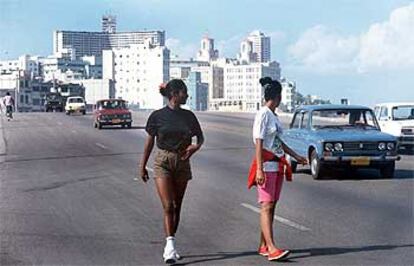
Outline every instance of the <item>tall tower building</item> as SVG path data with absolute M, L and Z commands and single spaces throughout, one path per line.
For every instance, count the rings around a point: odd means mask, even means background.
M 248 40 L 252 42 L 253 53 L 255 58 L 256 63 L 257 62 L 270 62 L 271 58 L 270 37 L 265 36 L 262 32 L 258 31 L 254 31 L 250 33 L 250 34 L 247 38 Z
M 214 39 L 210 38 L 207 36 L 205 36 L 201 41 L 201 48 L 197 54 L 197 60 L 199 61 L 203 61 L 208 62 L 214 60 L 215 60 L 218 58 L 219 54 L 218 50 L 215 50 L 214 47 Z
M 105 15 L 103 16 L 102 17 L 102 32 L 109 33 L 116 33 L 116 16 L 109 15 Z

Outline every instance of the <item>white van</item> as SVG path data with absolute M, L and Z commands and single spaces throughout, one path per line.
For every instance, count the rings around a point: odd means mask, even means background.
M 381 130 L 382 131 L 398 137 L 400 147 L 412 149 L 414 148 L 414 102 L 405 102 L 403 103 L 387 103 L 377 104 L 374 109 L 376 117 L 379 123 Z
M 75 96 L 73 97 L 68 97 L 66 103 L 65 107 L 65 111 L 67 115 L 70 115 L 71 113 L 78 112 L 82 113 L 84 116 L 86 113 L 86 104 L 84 98 L 79 96 Z

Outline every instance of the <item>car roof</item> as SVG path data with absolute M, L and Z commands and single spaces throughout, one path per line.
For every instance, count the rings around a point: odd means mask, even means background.
M 343 105 L 327 104 L 323 104 L 321 105 L 307 105 L 301 106 L 296 109 L 296 111 L 303 111 L 301 110 L 308 111 L 321 110 L 340 109 L 370 109 L 369 107 L 360 105 Z
M 125 100 L 121 99 L 100 99 L 102 100 L 98 100 L 97 102 L 110 101 L 121 101 L 125 102 Z
M 83 100 L 83 97 L 81 96 L 72 96 L 68 97 L 68 99 L 71 98 L 82 98 Z
M 386 106 L 390 107 L 391 106 L 399 106 L 414 105 L 414 102 L 388 102 L 384 103 L 380 103 L 375 105 L 376 106 Z

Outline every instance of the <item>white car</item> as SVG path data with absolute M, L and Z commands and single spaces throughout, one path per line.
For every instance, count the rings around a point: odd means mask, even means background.
M 381 131 L 388 133 L 397 137 L 399 141 L 399 147 L 402 147 L 412 149 L 414 148 L 414 102 L 405 102 L 403 103 L 389 103 L 377 104 L 374 109 L 375 113 L 381 129 Z
M 67 115 L 70 115 L 71 113 L 78 112 L 82 113 L 84 116 L 86 113 L 86 104 L 84 98 L 79 96 L 75 96 L 73 97 L 68 97 L 66 103 L 65 107 L 65 111 Z

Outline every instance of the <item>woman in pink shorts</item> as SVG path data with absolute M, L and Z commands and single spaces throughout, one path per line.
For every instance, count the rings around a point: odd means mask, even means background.
M 257 186 L 258 196 L 258 200 L 261 206 L 260 221 L 261 231 L 259 251 L 260 255 L 267 256 L 268 260 L 280 260 L 286 258 L 290 251 L 277 248 L 274 243 L 272 227 L 276 203 L 279 199 L 283 183 L 283 164 L 287 162 L 284 158 L 285 152 L 295 158 L 298 163 L 307 164 L 307 159 L 297 154 L 283 143 L 280 138 L 283 131 L 281 124 L 275 112 L 276 107 L 278 107 L 281 101 L 281 85 L 277 80 L 273 80 L 269 77 L 259 79 L 264 91 L 265 105 L 260 109 L 256 115 L 253 128 L 253 139 L 255 144 L 256 156 L 256 168 L 255 179 Z M 270 151 L 274 157 L 272 160 L 263 160 L 265 151 L 268 155 Z

